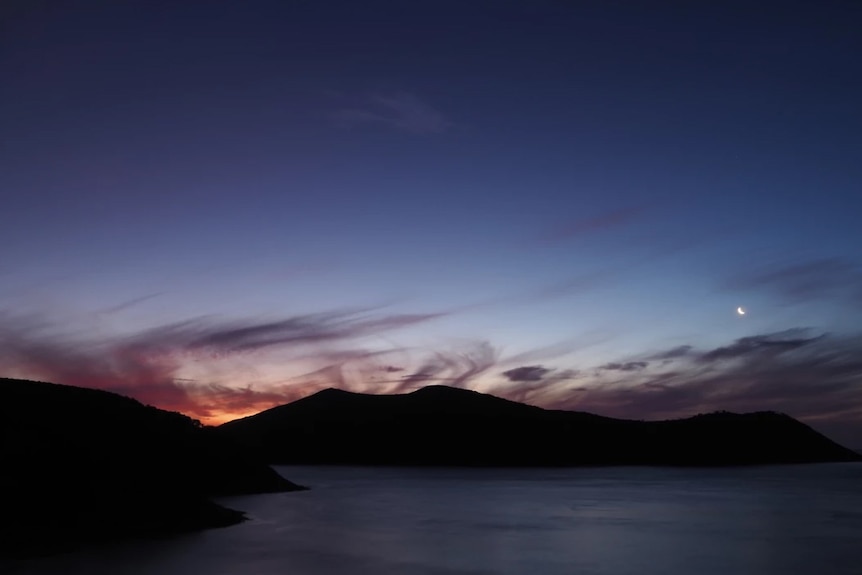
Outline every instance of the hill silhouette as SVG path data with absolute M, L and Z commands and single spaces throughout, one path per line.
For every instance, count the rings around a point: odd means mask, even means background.
M 676 420 L 646 422 L 608 418 L 587 413 L 543 409 L 468 390 L 443 386 L 429 386 L 405 395 L 369 395 L 329 389 L 300 400 L 221 425 L 217 430 L 271 463 L 314 464 L 481 466 L 661 465 L 702 466 L 825 462 L 862 460 L 859 455 L 839 445 L 787 415 L 771 412 L 740 414 L 720 412 Z
M 144 405 L 132 399 L 107 392 L 62 385 L 0 378 L 0 492 L 5 497 L 0 510 L 0 555 L 29 555 L 74 548 L 82 544 L 141 536 L 158 536 L 176 532 L 235 524 L 244 518 L 242 513 L 219 506 L 208 499 L 213 496 L 297 490 L 302 488 L 288 481 L 259 460 L 255 460 L 225 438 L 190 418 Z

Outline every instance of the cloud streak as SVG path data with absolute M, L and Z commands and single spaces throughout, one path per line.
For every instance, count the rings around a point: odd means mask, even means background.
M 503 372 L 502 375 L 512 382 L 535 382 L 542 381 L 546 375 L 553 371 L 540 365 L 531 365 L 511 369 Z
M 332 366 L 373 361 L 374 353 L 355 349 L 343 350 L 343 346 L 353 346 L 362 338 L 433 320 L 442 314 L 375 314 L 366 310 L 303 315 L 274 321 L 198 319 L 156 327 L 127 337 L 107 339 L 64 329 L 50 318 L 33 315 L 0 314 L 0 373 L 107 390 L 131 396 L 143 402 L 206 419 L 219 414 L 253 410 L 286 402 L 325 386 L 344 384 L 343 378 L 334 377 L 340 370 L 335 368 L 283 384 L 247 385 L 226 385 L 222 380 L 233 375 L 244 381 L 254 377 L 256 360 L 263 360 L 265 353 L 277 353 L 283 361 L 314 357 L 335 361 Z M 212 377 L 204 380 L 197 378 L 190 380 L 181 374 L 190 364 Z
M 403 377 L 395 392 L 403 392 L 413 390 L 427 384 L 443 384 L 455 387 L 467 387 L 477 378 L 496 365 L 498 360 L 498 351 L 487 342 L 478 342 L 473 344 L 465 351 L 445 353 L 439 352 L 434 354 L 412 373 Z
M 637 368 L 611 370 L 617 377 L 610 380 L 600 377 L 591 381 L 579 380 L 577 386 L 553 384 L 543 388 L 542 403 L 545 407 L 583 410 L 616 417 L 643 419 L 671 418 L 724 409 L 732 411 L 771 410 L 784 412 L 817 425 L 825 431 L 854 428 L 858 434 L 862 429 L 862 337 L 813 334 L 803 329 L 743 337 L 727 345 L 701 351 L 692 346 L 684 346 L 649 355 L 656 358 L 673 359 L 672 363 L 662 362 L 647 365 L 643 362 L 623 361 L 608 365 Z
M 339 110 L 336 114 L 336 119 L 343 125 L 350 127 L 360 125 L 377 125 L 387 127 L 399 131 L 417 134 L 439 134 L 448 130 L 454 125 L 445 115 L 414 95 L 406 92 L 376 95 L 365 98 L 359 105 Z
M 613 362 L 605 364 L 599 367 L 600 370 L 613 371 L 626 371 L 624 372 L 638 371 L 646 368 L 650 364 L 645 361 L 630 361 L 628 362 Z
M 840 336 L 795 329 L 743 337 L 708 350 L 689 344 L 591 366 L 543 365 L 535 361 L 563 358 L 565 349 L 555 349 L 501 359 L 499 350 L 485 340 L 461 345 L 455 351 L 409 354 L 405 348 L 363 349 L 362 338 L 432 321 L 442 314 L 380 314 L 365 309 L 305 315 L 266 321 L 202 318 L 165 325 L 116 339 L 96 337 L 83 330 L 67 330 L 47 316 L 0 313 L 0 374 L 110 390 L 209 422 L 245 415 L 294 400 L 329 386 L 374 393 L 402 393 L 430 384 L 443 384 L 482 391 L 548 408 L 582 410 L 615 417 L 642 419 L 670 418 L 723 409 L 734 411 L 771 410 L 786 412 L 825 431 L 862 432 L 862 336 Z M 272 381 L 256 373 L 269 361 L 284 367 L 294 362 L 319 366 L 309 372 Z M 531 362 L 518 365 L 513 358 Z
M 805 337 L 807 330 L 799 329 L 794 329 L 776 333 L 740 338 L 730 345 L 719 347 L 699 355 L 698 360 L 702 363 L 714 362 L 724 360 L 743 359 L 754 357 L 761 359 L 772 358 L 777 355 L 797 349 L 810 344 L 825 336 Z
M 820 258 L 768 266 L 756 271 L 749 271 L 737 274 L 727 280 L 725 287 L 736 290 L 749 290 L 754 289 L 763 290 L 777 295 L 787 301 L 794 303 L 798 302 L 831 299 L 838 299 L 862 306 L 862 266 L 839 258 Z
M 626 226 L 640 218 L 646 212 L 646 208 L 642 206 L 631 206 L 611 211 L 587 218 L 576 219 L 553 227 L 545 232 L 540 238 L 544 242 L 554 243 L 578 238 Z
M 278 346 L 290 345 L 294 346 L 342 341 L 379 333 L 424 322 L 441 316 L 443 314 L 406 314 L 382 316 L 371 316 L 358 312 L 332 312 L 297 316 L 282 320 L 263 322 L 245 321 L 212 323 L 202 320 L 183 322 L 150 330 L 133 339 L 133 343 L 149 347 L 168 344 L 172 347 L 194 352 L 203 351 L 217 354 L 253 351 Z

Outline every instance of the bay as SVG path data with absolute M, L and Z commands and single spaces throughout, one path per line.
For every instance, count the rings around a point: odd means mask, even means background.
M 136 542 L 36 560 L 0 563 L 3 572 L 25 575 L 84 574 L 174 575 L 194 573 L 217 575 L 322 575 L 364 573 L 418 575 L 562 574 L 717 575 L 805 575 L 816 573 L 859 575 L 862 571 L 862 464 L 822 464 L 818 465 L 696 469 L 666 468 L 483 469 L 311 467 L 277 467 L 285 477 L 313 488 L 306 492 L 225 498 L 221 503 L 246 512 L 250 520 L 237 526 L 155 541 Z

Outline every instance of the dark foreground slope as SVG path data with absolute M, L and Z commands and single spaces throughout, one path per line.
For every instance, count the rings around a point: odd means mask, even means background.
M 271 463 L 394 465 L 516 466 L 625 465 L 726 465 L 854 461 L 862 458 L 788 416 L 770 412 L 744 414 L 716 413 L 679 420 L 648 422 L 611 419 L 580 412 L 546 410 L 471 391 L 433 385 L 404 395 L 364 395 L 333 389 L 220 426 L 219 432 L 254 451 Z
M 210 496 L 285 491 L 300 489 L 258 460 L 252 459 L 224 438 L 186 416 L 145 406 L 134 400 L 107 392 L 46 383 L 0 379 L 0 555 L 28 555 L 73 548 L 84 543 L 140 536 L 157 536 L 176 532 L 228 525 L 241 521 L 244 515 L 211 502 Z

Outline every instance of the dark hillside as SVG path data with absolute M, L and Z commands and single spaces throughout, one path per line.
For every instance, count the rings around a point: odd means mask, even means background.
M 378 396 L 330 390 L 220 426 L 219 432 L 273 463 L 401 465 L 510 466 L 631 465 L 725 465 L 843 461 L 860 460 L 859 456 L 786 415 L 764 412 L 747 414 L 715 413 L 680 420 L 651 422 L 620 420 L 579 412 L 547 410 L 472 391 L 433 385 L 408 394 Z
M 230 442 L 186 416 L 145 406 L 134 400 L 108 392 L 47 383 L 0 379 L 0 456 L 2 460 L 0 491 L 4 496 L 0 526 L 0 553 L 26 554 L 76 546 L 81 543 L 134 536 L 147 536 L 237 523 L 243 515 L 210 502 L 209 496 L 296 490 L 300 488 L 282 478 L 268 466 L 248 456 Z

